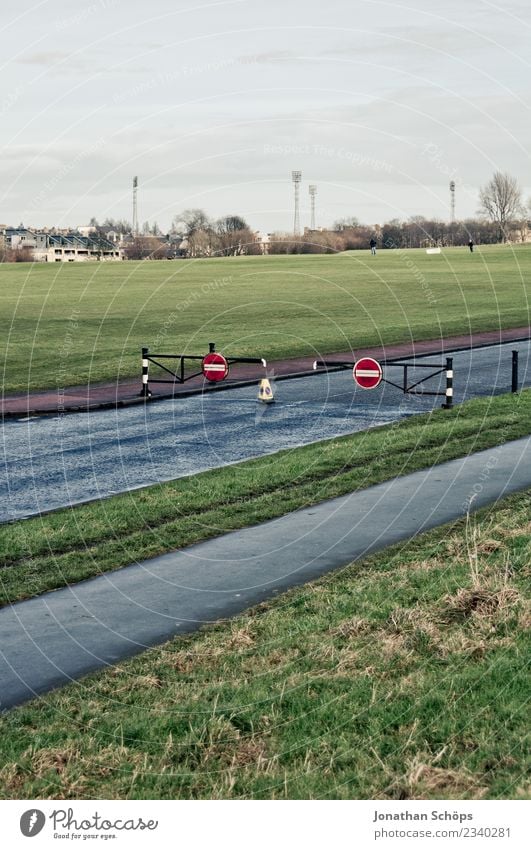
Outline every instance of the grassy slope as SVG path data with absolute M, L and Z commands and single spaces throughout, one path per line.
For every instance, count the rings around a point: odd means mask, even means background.
M 0 720 L 0 795 L 4 798 L 431 798 L 517 798 L 530 795 L 525 776 L 528 686 L 526 663 L 530 606 L 524 590 L 530 552 L 529 495 L 521 494 L 471 520 L 429 533 L 262 605 L 239 618 L 174 641 L 99 675 L 95 675 L 13 711 Z
M 8 603 L 208 538 L 278 516 L 298 508 L 510 440 L 529 433 L 531 418 L 531 390 L 516 394 L 475 400 L 448 411 L 438 410 L 393 425 L 276 454 L 92 503 L 6 526 L 1 528 L 0 604 Z
M 531 246 L 486 246 L 472 256 L 466 249 L 447 249 L 439 256 L 427 256 L 424 251 L 382 251 L 373 259 L 365 251 L 328 256 L 279 257 L 246 257 L 192 261 L 108 264 L 0 265 L 0 341 L 5 391 L 62 386 L 138 374 L 140 346 L 172 352 L 202 353 L 211 340 L 227 353 L 275 357 L 336 351 L 369 344 L 446 336 L 456 333 L 522 325 L 529 323 L 528 284 L 531 268 Z

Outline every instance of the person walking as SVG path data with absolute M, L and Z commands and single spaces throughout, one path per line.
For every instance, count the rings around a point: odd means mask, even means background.
M 472 239 L 473 238 L 470 238 L 468 244 L 470 252 L 473 252 L 474 247 L 474 243 Z
M 377 243 L 374 237 L 372 237 L 370 241 L 370 245 L 371 253 L 372 255 L 376 255 L 376 249 Z

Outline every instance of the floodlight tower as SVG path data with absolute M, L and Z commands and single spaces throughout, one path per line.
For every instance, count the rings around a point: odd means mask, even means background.
M 315 230 L 315 198 L 317 191 L 317 185 L 310 185 L 309 190 L 311 205 L 311 223 L 310 227 L 312 231 Z
M 299 203 L 300 193 L 300 186 L 302 178 L 302 171 L 292 171 L 292 181 L 294 185 L 294 236 L 300 235 Z
M 132 227 L 133 235 L 138 235 L 138 217 L 137 200 L 138 178 L 136 175 L 133 179 L 133 216 Z
M 449 185 L 450 191 L 450 219 L 451 223 L 455 223 L 455 181 L 452 180 Z

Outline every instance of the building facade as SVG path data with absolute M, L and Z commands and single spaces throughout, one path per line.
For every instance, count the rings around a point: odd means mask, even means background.
M 77 232 L 58 234 L 39 231 L 33 231 L 23 228 L 4 228 L 2 235 L 5 248 L 13 251 L 25 249 L 32 251 L 34 261 L 39 262 L 109 261 L 120 261 L 124 259 L 124 253 L 122 249 L 109 240 L 96 236 L 85 236 Z

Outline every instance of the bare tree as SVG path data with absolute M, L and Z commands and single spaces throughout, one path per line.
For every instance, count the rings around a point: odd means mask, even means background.
M 215 225 L 216 229 L 216 252 L 226 256 L 235 256 L 253 253 L 258 253 L 256 234 L 252 231 L 247 223 L 242 217 L 235 215 L 230 215 L 217 220 Z
M 14 262 L 34 262 L 34 248 L 27 246 L 18 249 L 13 252 L 14 256 Z
M 515 178 L 506 173 L 495 172 L 491 179 L 480 191 L 480 213 L 484 214 L 499 226 L 500 240 L 506 241 L 507 237 L 507 226 L 522 212 L 522 204 L 521 191 Z
M 171 228 L 172 232 L 177 232 L 189 238 L 195 232 L 200 230 L 207 231 L 212 228 L 212 224 L 205 211 L 197 208 L 187 209 L 174 217 Z
M 101 226 L 98 226 L 98 231 L 104 235 L 111 230 L 124 235 L 132 232 L 132 227 L 131 223 L 124 219 L 120 219 L 116 220 L 111 217 L 107 217 Z
M 155 236 L 149 235 L 138 235 L 125 249 L 126 257 L 131 260 L 151 260 L 166 259 L 168 256 L 168 244 Z
M 234 215 L 222 217 L 216 221 L 216 230 L 220 235 L 229 234 L 239 231 L 249 229 L 247 223 L 242 217 Z
M 336 220 L 333 225 L 333 231 L 341 231 L 347 229 L 354 229 L 360 226 L 359 220 L 354 216 L 349 216 Z

